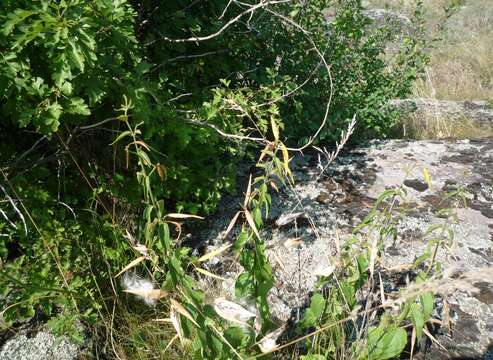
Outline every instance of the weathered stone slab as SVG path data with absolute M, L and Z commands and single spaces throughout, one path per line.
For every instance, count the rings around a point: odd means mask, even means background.
M 404 114 L 413 114 L 417 117 L 428 117 L 431 115 L 438 118 L 446 119 L 449 121 L 457 121 L 461 122 L 468 121 L 472 122 L 478 126 L 488 129 L 493 129 L 493 107 L 488 101 L 458 101 L 440 100 L 421 98 L 412 99 L 394 100 L 390 103 L 397 106 Z
M 474 271 L 493 266 L 493 139 L 453 141 L 374 141 L 365 146 L 354 149 L 341 156 L 325 175 L 320 177 L 315 156 L 296 157 L 291 163 L 297 182 L 294 191 L 285 188 L 276 196 L 263 234 L 268 247 L 268 255 L 274 270 L 275 286 L 270 297 L 272 312 L 281 321 L 299 318 L 317 278 L 316 274 L 325 271 L 331 266 L 330 259 L 351 229 L 368 213 L 377 197 L 387 189 L 401 185 L 407 192 L 408 210 L 398 224 L 399 234 L 396 243 L 388 244 L 384 260 L 386 266 L 393 267 L 410 263 L 425 251 L 428 243 L 423 234 L 429 226 L 446 221 L 438 212 L 449 204 L 442 201 L 447 193 L 462 186 L 467 191 L 468 206 L 457 209 L 460 225 L 451 225 L 456 236 L 448 251 L 440 249 L 437 258 L 445 267 L 457 267 L 464 271 Z M 448 299 L 454 325 L 452 334 L 437 334 L 438 340 L 447 344 L 448 352 L 436 352 L 433 359 L 445 359 L 460 356 L 480 358 L 493 343 L 493 290 L 490 283 L 485 282 L 480 292 L 476 294 L 457 292 Z M 211 224 L 206 237 L 212 248 L 232 239 L 222 239 L 220 235 L 237 209 L 240 200 L 228 198 Z M 241 271 L 226 259 L 218 261 L 229 280 L 223 284 L 226 295 L 233 296 L 232 286 L 236 275 Z M 425 167 L 433 180 L 431 187 L 422 179 Z

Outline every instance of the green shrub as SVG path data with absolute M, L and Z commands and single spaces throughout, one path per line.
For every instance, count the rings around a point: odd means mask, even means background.
M 211 358 L 232 355 L 218 333 L 206 332 L 214 318 L 188 272 L 198 264 L 187 248 L 171 241 L 174 234 L 165 215 L 171 212 L 210 214 L 224 192 L 233 190 L 237 163 L 267 144 L 262 154 L 270 161 L 257 169 L 266 173 L 254 181 L 255 195 L 245 206 L 251 211 L 236 246 L 245 271 L 237 285 L 237 293 L 250 296 L 261 310 L 264 335 L 271 327 L 266 297 L 272 282 L 261 239 L 257 239 L 254 228 L 262 225 L 262 212 L 271 205 L 267 187 L 272 178 L 289 181 L 289 158 L 285 144 L 304 144 L 321 126 L 327 102 L 331 99 L 327 123 L 315 141 L 333 141 L 354 113 L 360 118 L 358 135 L 385 134 L 396 119 L 386 100 L 406 95 L 424 63 L 420 31 L 405 40 L 393 60 L 385 58 L 385 46 L 393 37 L 389 28 L 370 29 L 358 0 L 315 0 L 308 4 L 273 2 L 234 20 L 244 12 L 246 5 L 230 4 L 225 0 L 183 3 L 179 1 L 131 1 L 120 0 L 6 1 L 0 3 L 0 110 L 0 164 L 2 188 L 2 214 L 0 218 L 1 298 L 5 325 L 30 318 L 37 310 L 55 318 L 50 324 L 61 331 L 73 328 L 76 317 L 91 322 L 111 314 L 106 305 L 119 299 L 113 288 L 115 276 L 136 254 L 125 230 L 129 230 L 156 254 L 153 274 L 166 290 L 183 286 L 185 306 L 202 325 L 193 352 Z M 227 335 L 242 344 L 241 351 L 249 354 L 256 337 L 240 335 L 234 327 Z M 338 11 L 334 21 L 328 25 L 322 10 L 335 5 Z M 188 335 L 194 331 L 193 322 L 182 319 Z M 205 42 L 194 38 L 216 33 Z M 418 2 L 416 20 L 419 25 L 421 7 Z

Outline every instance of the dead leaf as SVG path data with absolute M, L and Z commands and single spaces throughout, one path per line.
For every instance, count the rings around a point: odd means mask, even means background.
M 227 280 L 223 278 L 204 269 L 203 268 L 195 267 L 196 271 L 210 277 L 225 281 Z
M 258 163 L 260 163 L 263 159 L 267 153 L 269 150 L 270 152 L 270 146 L 268 143 L 265 148 L 262 151 L 258 160 Z
M 232 219 L 228 226 L 224 235 L 223 234 L 223 239 L 227 237 L 227 236 L 230 232 L 236 223 L 237 220 L 241 212 L 237 212 L 233 218 Z
M 283 226 L 288 224 L 292 222 L 306 213 L 303 212 L 296 212 L 298 213 L 293 213 L 285 215 L 283 213 L 275 222 L 275 224 L 278 226 Z
M 246 208 L 244 211 L 244 212 L 246 219 L 250 227 L 253 231 L 259 240 L 261 240 L 260 235 L 257 229 L 254 221 L 250 213 Z
M 279 128 L 274 118 L 272 116 L 271 119 L 271 124 L 272 130 L 276 144 L 279 140 Z
M 171 306 L 175 308 L 175 310 L 189 320 L 195 325 L 198 327 L 199 327 L 198 323 L 194 320 L 190 313 L 179 303 L 175 300 L 174 299 L 170 299 Z
M 262 338 L 258 343 L 258 345 L 262 353 L 268 353 L 273 351 L 278 348 L 277 341 L 277 340 L 282 333 L 283 333 L 285 329 L 285 325 L 278 329 L 269 333 Z
M 179 317 L 176 312 L 175 308 L 171 307 L 170 308 L 170 319 L 173 326 L 174 327 L 178 337 L 179 337 L 182 344 L 183 344 L 183 335 L 181 327 L 181 325 Z
M 123 290 L 124 292 L 142 297 L 143 297 L 150 300 L 158 300 L 168 295 L 168 292 L 164 291 L 160 289 L 152 289 L 150 290 Z
M 256 314 L 249 311 L 240 305 L 231 301 L 227 300 L 223 298 L 219 298 L 214 301 L 214 309 L 219 316 L 228 321 L 248 326 L 247 321 L 252 318 L 256 317 Z
M 167 218 L 182 219 L 187 219 L 191 218 L 200 219 L 204 219 L 203 217 L 195 215 L 178 213 L 170 213 L 166 215 Z
M 155 167 L 156 167 L 156 170 L 162 182 L 163 181 L 164 181 L 167 175 L 167 172 L 165 167 L 159 163 L 157 163 Z
M 165 353 L 168 349 L 174 342 L 178 337 L 179 339 L 179 335 L 177 333 L 170 341 L 165 348 L 163 353 Z M 181 339 L 180 340 L 183 344 L 183 340 Z
M 131 268 L 135 266 L 141 262 L 146 259 L 146 256 L 142 256 L 136 259 L 131 262 L 126 266 L 116 275 L 115 274 L 115 278 L 119 276 L 130 269 Z
M 123 235 L 131 244 L 135 244 L 136 242 L 135 238 L 134 238 L 128 230 L 129 229 L 125 229 L 126 233 L 127 234 Z
M 166 221 L 166 223 L 168 223 L 172 224 L 176 227 L 177 235 L 175 240 L 178 241 L 180 239 L 182 230 L 182 226 L 181 223 L 173 221 Z
M 246 193 L 245 196 L 243 207 L 246 208 L 250 199 L 251 193 L 252 177 L 251 173 L 249 179 L 249 180 Z
M 219 248 L 208 253 L 204 255 L 198 259 L 199 262 L 203 262 L 208 260 L 220 254 L 228 249 L 233 245 L 231 244 L 226 244 Z
M 145 245 L 138 243 L 137 244 L 133 246 L 134 251 L 135 250 L 145 257 L 148 258 L 149 251 L 147 247 Z
M 281 149 L 283 156 L 283 163 L 286 174 L 291 178 L 292 178 L 292 174 L 290 168 L 289 169 L 289 164 L 290 158 L 289 160 L 289 155 L 288 151 L 286 147 L 282 142 L 281 145 Z
M 159 318 L 157 319 L 153 319 L 154 322 L 167 323 L 172 323 L 172 322 L 171 318 Z
M 411 339 L 410 359 L 412 360 L 413 359 L 414 349 L 416 341 L 416 327 L 413 326 L 412 330 Z
M 279 190 L 275 182 L 275 180 L 274 182 L 273 180 L 269 182 L 270 186 L 277 192 L 279 192 Z
M 288 248 L 291 247 L 297 247 L 301 245 L 302 243 L 302 238 L 298 237 L 299 238 L 293 238 L 289 239 L 284 242 L 284 246 Z
M 150 151 L 150 149 L 147 144 L 146 145 L 143 141 L 139 140 L 134 141 L 130 142 L 127 146 L 128 147 L 133 144 L 137 144 L 142 146 L 143 147 L 148 151 Z
M 428 338 L 442 349 L 442 350 L 447 351 L 447 349 L 431 334 L 426 327 L 425 325 L 423 328 L 423 331 Z

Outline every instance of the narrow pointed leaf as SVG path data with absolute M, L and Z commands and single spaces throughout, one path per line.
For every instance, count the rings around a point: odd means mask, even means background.
M 175 300 L 174 299 L 170 299 L 170 300 L 172 307 L 174 307 L 176 311 L 192 322 L 192 323 L 198 327 L 199 327 L 198 323 L 194 320 L 190 313 L 179 303 Z
M 277 341 L 277 340 L 282 333 L 284 332 L 285 328 L 285 326 L 283 326 L 278 329 L 267 334 L 258 342 L 259 348 L 260 348 L 262 353 L 268 353 L 273 351 L 278 348 Z
M 227 237 L 230 232 L 233 228 L 236 223 L 237 220 L 241 212 L 237 212 L 233 218 L 230 222 L 228 226 L 224 235 L 223 234 L 223 239 Z
M 160 289 L 152 289 L 150 290 L 122 290 L 126 293 L 127 293 L 142 297 L 152 300 L 158 300 L 168 295 L 168 292 L 164 291 Z
M 177 333 L 169 342 L 165 348 L 163 352 L 163 354 L 165 353 L 174 342 L 178 337 L 179 339 L 179 335 Z M 180 340 L 182 341 L 181 338 Z
M 170 311 L 170 319 L 173 326 L 174 327 L 178 337 L 180 338 L 180 342 L 184 343 L 183 342 L 183 334 L 179 317 L 176 312 L 175 308 L 171 306 Z
M 129 146 L 133 144 L 135 144 L 139 145 L 143 147 L 148 151 L 150 151 L 150 149 L 147 144 L 146 145 L 143 141 L 139 140 L 135 140 L 128 144 Z
M 166 215 L 167 218 L 180 219 L 187 219 L 191 218 L 200 219 L 204 219 L 203 217 L 195 215 L 187 214 L 175 213 L 171 213 Z
M 132 261 L 126 266 L 116 275 L 115 274 L 115 278 L 119 276 L 125 272 L 132 268 L 141 262 L 146 259 L 146 256 L 142 256 Z
M 271 124 L 272 130 L 276 144 L 279 140 L 279 128 L 274 118 L 272 116 L 271 119 Z
M 202 268 L 196 267 L 196 271 L 210 277 L 225 281 L 226 279 L 223 278 L 206 270 Z
M 244 212 L 246 219 L 253 232 L 254 232 L 258 239 L 261 240 L 260 235 L 257 229 L 251 214 L 250 213 L 246 208 L 244 211 Z
M 122 139 L 126 137 L 131 135 L 131 131 L 127 130 L 128 131 L 124 131 L 118 135 L 118 137 L 109 145 L 113 145 L 120 141 Z
M 208 260 L 220 254 L 228 249 L 233 245 L 231 244 L 226 244 L 219 248 L 208 253 L 204 255 L 198 259 L 199 262 L 203 262 Z
M 246 208 L 248 204 L 250 197 L 251 193 L 252 177 L 251 175 L 250 175 L 248 184 L 243 206 Z

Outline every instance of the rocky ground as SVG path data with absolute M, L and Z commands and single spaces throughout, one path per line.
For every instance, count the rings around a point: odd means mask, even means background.
M 345 238 L 373 206 L 375 199 L 387 189 L 401 185 L 407 192 L 407 198 L 400 204 L 405 214 L 399 222 L 397 242 L 387 244 L 384 257 L 384 267 L 393 268 L 410 263 L 425 250 L 428 241 L 424 235 L 428 227 L 445 221 L 439 212 L 450 204 L 443 200 L 447 193 L 463 187 L 467 192 L 467 206 L 460 206 L 458 213 L 460 224 L 451 226 L 455 235 L 447 250 L 441 249 L 437 258 L 447 268 L 458 268 L 462 271 L 476 271 L 493 266 L 493 137 L 477 140 L 444 140 L 414 141 L 400 140 L 374 141 L 347 151 L 321 176 L 316 154 L 297 156 L 290 162 L 296 181 L 294 189 L 283 189 L 274 198 L 267 225 L 262 235 L 268 243 L 268 255 L 274 271 L 275 283 L 270 299 L 273 315 L 281 322 L 300 319 L 318 275 L 332 266 L 331 258 Z M 486 278 L 480 282 L 476 293 L 457 291 L 446 300 L 452 325 L 450 331 L 436 329 L 435 335 L 446 351 L 433 344 L 418 354 L 423 359 L 480 359 L 491 360 L 493 355 L 493 289 L 491 279 Z M 22 331 L 6 341 L 0 351 L 0 359 L 17 360 L 44 359 L 75 359 L 80 350 L 66 339 L 56 339 L 48 332 L 43 330 L 38 332 Z M 214 248 L 234 239 L 234 230 L 225 240 L 222 235 L 234 213 L 239 209 L 240 197 L 226 197 L 204 233 L 200 237 L 205 247 Z M 239 270 L 229 258 L 220 258 L 208 265 L 214 272 L 218 272 L 227 279 L 220 284 L 221 295 L 233 299 L 233 285 Z M 437 302 L 437 318 L 443 317 L 444 303 L 442 299 Z M 431 176 L 431 188 L 422 176 L 425 167 Z
M 270 298 L 273 314 L 281 322 L 298 319 L 319 274 L 332 265 L 330 261 L 338 245 L 357 223 L 368 213 L 377 197 L 387 189 L 402 185 L 408 194 L 401 207 L 407 210 L 398 225 L 399 234 L 396 242 L 387 244 L 383 262 L 386 267 L 393 268 L 410 263 L 425 251 L 428 241 L 424 235 L 429 226 L 447 221 L 438 212 L 451 204 L 442 201 L 447 194 L 459 188 L 467 190 L 467 206 L 461 205 L 457 212 L 460 223 L 451 227 L 455 235 L 447 250 L 441 249 L 437 259 L 447 268 L 455 267 L 463 271 L 476 271 L 493 266 L 493 139 L 473 140 L 407 141 L 402 140 L 376 141 L 351 150 L 339 158 L 321 178 L 315 155 L 297 156 L 291 163 L 297 182 L 293 191 L 285 189 L 276 197 L 263 235 L 268 245 L 268 254 L 275 274 L 275 285 Z M 487 359 L 492 356 L 493 334 L 493 286 L 490 278 L 479 284 L 479 291 L 475 294 L 458 291 L 446 300 L 451 314 L 452 332 L 436 331 L 437 339 L 447 350 L 432 346 L 419 355 L 426 359 L 445 359 L 460 358 Z M 236 211 L 239 198 L 225 200 L 205 236 L 206 242 L 214 247 L 231 240 L 222 238 L 221 234 Z M 239 269 L 228 266 L 228 259 L 218 260 L 225 276 L 229 279 L 222 284 L 223 296 L 232 296 L 234 280 Z M 422 179 L 425 167 L 432 178 L 432 188 Z M 301 243 L 293 245 L 292 238 L 301 238 Z M 436 304 L 442 312 L 443 301 Z
M 443 200 L 448 193 L 462 187 L 467 191 L 467 206 L 461 206 L 457 212 L 460 223 L 451 227 L 455 235 L 447 250 L 441 249 L 437 258 L 447 268 L 459 268 L 462 272 L 477 271 L 493 266 L 493 137 L 478 140 L 377 141 L 346 151 L 321 177 L 315 153 L 297 157 L 290 163 L 296 179 L 295 189 L 283 189 L 275 198 L 263 235 L 268 245 L 268 256 L 274 270 L 275 284 L 270 297 L 272 314 L 281 322 L 299 319 L 317 280 L 317 276 L 332 266 L 331 259 L 338 247 L 370 210 L 378 196 L 387 189 L 401 185 L 406 190 L 405 213 L 398 225 L 399 234 L 396 242 L 386 244 L 384 266 L 394 268 L 409 264 L 427 248 L 426 231 L 428 227 L 445 222 L 439 211 L 450 204 Z M 416 358 L 436 360 L 443 359 L 466 359 L 493 360 L 493 279 L 486 278 L 477 284 L 477 292 L 456 291 L 452 296 L 437 301 L 437 318 L 444 318 L 444 303 L 449 309 L 451 326 L 448 330 L 437 328 L 434 333 L 442 348 L 433 343 L 421 349 Z M 0 339 L 0 360 L 73 360 L 80 355 L 82 349 L 65 338 L 55 338 L 45 327 L 34 330 L 28 326 L 15 334 Z M 483 101 L 445 101 L 425 99 L 408 99 L 393 102 L 405 113 L 413 112 L 414 118 L 426 117 L 430 114 L 454 122 L 472 121 L 488 135 L 493 129 L 493 104 Z M 234 230 L 226 239 L 222 236 L 230 220 L 237 210 L 241 199 L 237 197 L 225 197 L 205 232 L 200 235 L 201 243 L 210 250 L 234 239 Z M 227 279 L 218 288 L 222 296 L 233 298 L 234 281 L 239 270 L 229 258 L 220 258 L 209 264 L 210 268 Z M 398 32 L 406 33 L 413 30 L 410 20 L 398 13 L 381 9 L 369 9 L 364 14 L 378 24 L 392 22 Z M 432 187 L 423 179 L 423 169 L 427 169 L 431 177 Z M 327 13 L 327 20 L 331 21 L 335 14 Z
M 5 360 L 72 360 L 77 358 L 80 353 L 80 347 L 66 338 L 58 338 L 53 335 L 46 328 L 38 331 L 21 331 L 7 341 L 0 350 L 0 359 Z

